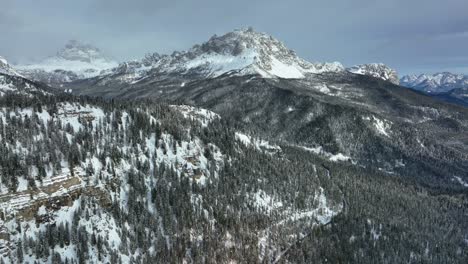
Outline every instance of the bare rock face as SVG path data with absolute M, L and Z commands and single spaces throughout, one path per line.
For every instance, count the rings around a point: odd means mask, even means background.
M 347 69 L 349 72 L 357 74 L 370 76 L 381 79 L 385 80 L 398 85 L 400 83 L 399 78 L 397 72 L 384 64 L 380 63 L 372 63 L 370 64 L 365 64 L 357 65 Z

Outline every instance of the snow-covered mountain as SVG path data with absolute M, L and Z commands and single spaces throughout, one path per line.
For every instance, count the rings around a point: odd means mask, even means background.
M 1 73 L 14 76 L 20 76 L 20 74 L 10 65 L 6 59 L 1 56 L 0 57 L 0 73 Z
M 33 80 L 44 82 L 55 86 L 80 79 L 93 77 L 103 73 L 103 72 L 115 67 L 119 64 L 110 58 L 104 55 L 99 49 L 88 44 L 84 44 L 75 40 L 70 40 L 65 46 L 65 47 L 54 56 L 49 57 L 37 63 L 16 66 L 20 73 Z
M 372 76 L 373 77 L 382 79 L 393 83 L 398 85 L 400 83 L 399 78 L 397 72 L 386 65 L 382 63 L 373 63 L 369 64 L 363 64 L 354 66 L 347 69 L 348 71 L 356 74 Z
M 152 76 L 157 76 L 175 74 L 179 76 L 191 76 L 201 78 L 210 78 L 219 76 L 229 72 L 236 75 L 258 74 L 264 77 L 301 78 L 310 73 L 334 72 L 343 71 L 344 67 L 339 62 L 327 63 L 311 63 L 300 58 L 291 50 L 278 40 L 267 34 L 256 32 L 251 28 L 232 31 L 222 36 L 215 35 L 203 44 L 193 46 L 189 51 L 174 52 L 170 55 L 150 54 L 141 60 L 123 63 L 106 78 L 111 79 L 117 78 L 120 82 L 134 83 Z
M 460 88 L 464 88 L 468 87 L 468 76 L 466 75 L 450 73 L 451 72 L 443 72 L 441 73 L 431 74 L 411 75 L 407 75 L 402 77 L 400 81 L 401 85 L 410 88 L 430 93 L 440 93 L 447 92 L 453 89 Z
M 269 39 L 263 41 L 260 33 L 244 30 L 233 37 L 214 37 L 206 43 L 188 51 L 165 56 L 153 54 L 140 61 L 126 63 L 109 74 L 70 83 L 63 89 L 77 94 L 115 98 L 111 100 L 60 93 L 41 94 L 46 85 L 20 77 L 1 73 L 12 90 L 0 95 L 0 263 L 320 263 L 324 261 L 331 263 L 399 263 L 465 263 L 468 258 L 466 226 L 468 174 L 467 151 L 468 109 L 440 102 L 392 83 L 343 71 L 337 74 L 307 74 L 342 71 L 342 65 L 307 63 Z M 243 56 L 249 52 L 231 45 L 248 48 L 256 53 L 250 64 Z M 109 81 L 106 87 L 96 85 L 95 81 Z M 275 70 L 276 60 L 287 66 Z M 73 52 L 63 56 L 73 60 L 77 58 Z M 41 90 L 33 93 L 28 85 Z M 122 77 L 122 85 L 113 85 Z M 241 40 L 244 35 L 258 35 Z

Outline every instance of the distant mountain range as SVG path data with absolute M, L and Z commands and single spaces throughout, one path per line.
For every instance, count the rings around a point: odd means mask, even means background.
M 448 92 L 453 89 L 462 88 L 468 88 L 468 76 L 460 74 L 455 74 L 448 72 L 444 72 L 442 73 L 431 74 L 411 75 L 406 75 L 401 78 L 401 85 L 410 88 L 428 93 L 444 93 Z
M 279 41 L 264 33 L 257 32 L 250 28 L 233 31 L 222 36 L 214 36 L 204 43 L 199 45 L 195 45 L 188 51 L 175 52 L 169 55 L 161 55 L 157 53 L 147 54 L 142 60 L 130 61 L 119 64 L 105 55 L 96 47 L 73 40 L 68 42 L 65 47 L 55 55 L 37 63 L 22 65 L 14 65 L 18 72 L 31 79 L 47 83 L 53 86 L 88 78 L 116 79 L 123 83 L 133 84 L 152 75 L 166 76 L 177 75 L 192 78 L 213 78 L 225 74 L 245 75 L 256 74 L 266 78 L 303 78 L 309 74 L 317 74 L 329 72 L 338 72 L 347 70 L 357 74 L 363 74 L 397 83 L 396 72 L 383 64 L 367 64 L 355 66 L 347 69 L 339 62 L 325 63 L 312 63 L 298 57 L 295 52 L 287 48 Z
M 441 100 L 464 105 L 468 104 L 465 90 L 468 86 L 468 77 L 464 75 L 448 73 L 409 75 L 404 76 L 400 79 L 396 71 L 382 63 L 372 63 L 358 65 L 346 68 L 340 62 L 324 63 L 312 63 L 298 57 L 295 52 L 287 48 L 283 43 L 264 33 L 257 32 L 250 28 L 233 31 L 221 36 L 214 36 L 204 43 L 195 45 L 187 51 L 176 51 L 169 55 L 161 55 L 157 53 L 147 54 L 143 59 L 119 63 L 107 56 L 99 49 L 89 44 L 85 44 L 75 40 L 71 40 L 55 55 L 36 63 L 11 66 L 4 66 L 4 71 L 13 72 L 18 75 L 56 87 L 62 88 L 70 83 L 79 83 L 83 80 L 90 81 L 99 86 L 119 85 L 124 86 L 157 80 L 176 78 L 185 83 L 191 80 L 210 78 L 215 78 L 224 74 L 242 76 L 254 74 L 267 78 L 300 79 L 310 75 L 346 71 L 356 74 L 369 76 L 426 93 Z
M 448 72 L 443 72 L 443 73 L 414 75 L 407 75 L 402 77 L 400 81 L 401 85 L 415 90 L 423 92 L 438 99 L 452 103 L 455 103 L 468 106 L 468 75 L 456 74 Z

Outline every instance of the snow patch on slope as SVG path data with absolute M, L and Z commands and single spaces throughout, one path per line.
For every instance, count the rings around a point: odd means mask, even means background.
M 298 147 L 309 152 L 311 152 L 315 154 L 323 156 L 327 158 L 331 161 L 335 162 L 344 161 L 352 161 L 352 158 L 348 156 L 341 153 L 333 154 L 325 151 L 322 147 L 323 146 L 314 147 L 296 146 Z
M 275 57 L 271 56 L 271 70 L 268 72 L 272 75 L 282 78 L 303 78 L 304 76 L 300 69 L 295 65 L 288 65 L 282 62 L 275 58 Z
M 279 201 L 262 190 L 259 190 L 255 193 L 251 194 L 250 200 L 252 201 L 252 204 L 256 210 L 268 214 L 277 209 L 283 206 L 283 202 Z
M 370 121 L 376 132 L 382 135 L 387 137 L 391 137 L 390 132 L 391 134 L 391 127 L 392 123 L 389 121 L 382 119 L 376 118 L 378 117 L 373 116 L 371 117 L 367 116 L 362 118 L 364 119 L 362 120 L 369 121 Z
M 454 179 L 463 186 L 468 188 L 468 183 L 464 181 L 461 177 L 455 176 L 454 175 Z
M 195 120 L 201 123 L 203 127 L 204 127 L 208 126 L 213 120 L 221 118 L 218 114 L 206 109 L 196 107 L 185 105 L 171 105 L 170 107 L 179 111 L 184 117 L 188 119 Z
M 258 150 L 271 154 L 278 153 L 282 151 L 281 147 L 279 146 L 270 144 L 269 142 L 261 139 L 255 139 L 245 134 L 236 131 L 235 135 L 236 139 L 242 143 L 244 145 L 248 147 L 253 147 Z

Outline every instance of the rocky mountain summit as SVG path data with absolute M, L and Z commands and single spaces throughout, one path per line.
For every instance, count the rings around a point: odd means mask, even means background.
M 139 61 L 132 61 L 124 63 L 103 78 L 107 80 L 116 80 L 126 83 L 134 83 L 163 76 L 178 76 L 182 78 L 213 78 L 228 73 L 238 75 L 247 75 L 256 74 L 268 78 L 274 77 L 285 78 L 303 78 L 308 74 L 312 73 L 335 72 L 343 71 L 344 67 L 339 62 L 327 63 L 312 63 L 299 58 L 294 51 L 290 50 L 281 42 L 267 34 L 256 32 L 252 28 L 235 30 L 221 36 L 214 35 L 205 43 L 195 45 L 187 51 L 176 51 L 169 55 L 161 55 L 157 53 L 149 54 Z

